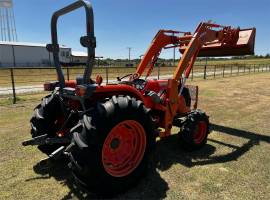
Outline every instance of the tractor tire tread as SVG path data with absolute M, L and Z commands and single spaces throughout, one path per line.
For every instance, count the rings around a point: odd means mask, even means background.
M 202 111 L 198 109 L 192 111 L 187 115 L 186 119 L 183 123 L 181 129 L 178 134 L 179 135 L 180 143 L 182 148 L 188 151 L 193 151 L 198 150 L 204 146 L 206 144 L 208 135 L 209 133 L 209 117 Z M 194 130 L 196 129 L 196 126 L 199 121 L 203 121 L 205 122 L 207 127 L 206 129 L 206 133 L 201 143 L 197 144 L 194 142 L 193 137 Z
M 148 111 L 145 107 L 142 101 L 136 99 L 129 96 L 115 96 L 102 103 L 98 102 L 95 106 L 95 109 L 84 115 L 81 121 L 81 129 L 77 137 L 89 146 L 86 148 L 78 147 L 73 151 L 71 153 L 73 160 L 71 163 L 73 173 L 76 179 L 85 186 L 92 192 L 105 196 L 109 195 L 109 196 L 117 194 L 122 192 L 136 184 L 145 173 L 147 170 L 150 156 L 155 145 L 155 138 L 153 122 Z M 146 133 L 147 141 L 147 145 L 143 160 L 135 170 L 125 177 L 117 178 L 110 175 L 104 170 L 101 159 L 101 151 L 107 135 L 114 126 L 118 123 L 125 120 L 130 120 L 136 120 L 143 125 Z

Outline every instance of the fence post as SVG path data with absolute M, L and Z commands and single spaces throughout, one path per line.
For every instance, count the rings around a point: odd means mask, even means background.
M 214 65 L 214 79 L 216 75 L 216 65 Z
M 254 74 L 255 72 L 255 63 L 254 65 Z
M 108 85 L 109 78 L 109 74 L 108 67 L 104 68 L 106 69 L 106 82 Z
M 207 65 L 205 65 L 204 68 L 204 79 L 206 79 L 207 74 L 206 73 Z
M 238 70 L 237 74 L 239 77 L 239 72 L 240 68 L 239 70 L 239 64 L 238 66 Z
M 13 98 L 13 104 L 16 104 L 16 95 L 15 82 L 14 77 L 13 68 L 10 68 L 11 80 L 12 84 Z
M 246 65 L 244 65 L 244 75 L 246 71 Z
M 233 65 L 231 65 L 231 77 L 232 75 L 233 69 Z
M 191 74 L 192 73 L 191 79 L 192 81 L 194 77 L 192 76 L 194 76 L 193 71 L 194 65 L 192 68 Z
M 225 75 L 225 65 L 223 65 L 223 79 Z
M 10 71 L 11 73 L 12 89 L 13 91 L 13 104 L 17 103 L 16 102 L 16 94 L 15 85 L 14 76 L 13 69 L 15 66 L 16 68 L 16 61 L 15 52 L 14 45 L 12 45 L 12 49 L 13 61 L 13 68 L 9 69 L 12 71 Z
M 67 79 L 69 82 L 70 78 L 69 67 L 67 65 L 66 71 L 67 69 Z

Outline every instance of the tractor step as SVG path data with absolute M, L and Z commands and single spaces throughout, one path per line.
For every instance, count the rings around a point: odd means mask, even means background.
M 68 138 L 49 138 L 47 134 L 43 134 L 45 135 L 38 136 L 31 139 L 27 140 L 23 142 L 22 143 L 23 146 L 28 146 L 32 145 L 30 146 L 37 145 L 42 145 L 49 144 L 47 145 L 58 144 L 68 144 L 70 143 L 70 139 Z

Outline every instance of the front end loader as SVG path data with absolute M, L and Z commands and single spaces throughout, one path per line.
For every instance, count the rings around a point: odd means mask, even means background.
M 202 111 L 197 109 L 198 101 L 198 87 L 187 86 L 186 82 L 197 56 L 225 56 L 254 54 L 255 28 L 243 29 L 203 22 L 199 24 L 194 33 L 168 30 L 160 30 L 155 37 L 135 72 L 119 78 L 117 83 L 104 85 L 99 75 L 95 80 L 91 79 L 95 56 L 96 39 L 94 33 L 93 11 L 90 3 L 84 0 L 80 0 L 54 13 L 51 23 L 52 44 L 47 45 L 47 49 L 54 54 L 54 62 L 58 77 L 58 81 L 44 84 L 45 89 L 53 92 L 44 98 L 41 104 L 36 107 L 31 123 L 33 139 L 23 142 L 24 145 L 38 145 L 50 155 L 48 161 L 55 159 L 60 155 L 67 155 L 70 160 L 70 167 L 74 176 L 78 183 L 93 192 L 105 195 L 116 194 L 129 188 L 139 181 L 147 170 L 149 159 L 157 137 L 163 138 L 170 136 L 173 125 L 179 127 L 179 145 L 189 150 L 198 150 L 206 143 L 209 132 L 209 117 Z M 59 47 L 57 35 L 57 21 L 59 17 L 83 6 L 86 12 L 86 21 L 87 35 L 80 38 L 81 45 L 88 49 L 88 58 L 84 74 L 73 81 L 66 81 L 59 60 Z M 171 78 L 163 80 L 151 79 L 150 75 L 161 51 L 167 48 L 179 48 L 182 56 Z

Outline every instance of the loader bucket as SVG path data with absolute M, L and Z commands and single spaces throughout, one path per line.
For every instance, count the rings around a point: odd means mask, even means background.
M 231 56 L 250 55 L 254 55 L 255 38 L 256 30 L 255 28 L 251 28 L 249 29 L 244 29 L 240 30 L 239 34 L 239 38 L 236 45 L 234 46 L 222 46 L 221 43 L 217 43 L 208 45 L 203 47 L 200 51 L 198 57 L 210 57 Z M 186 48 L 181 46 L 180 51 L 183 54 Z

